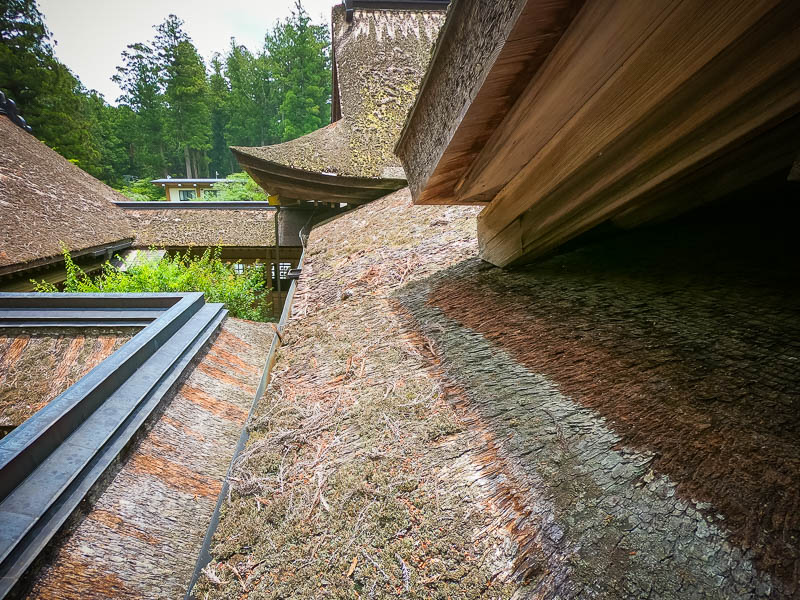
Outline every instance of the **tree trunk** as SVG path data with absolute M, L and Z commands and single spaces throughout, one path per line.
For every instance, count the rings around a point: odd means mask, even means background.
M 190 153 L 192 165 L 193 175 L 194 178 L 199 178 L 199 174 L 197 157 L 197 152 L 191 149 Z
M 185 167 L 186 171 L 186 179 L 193 179 L 191 164 L 190 151 L 187 145 L 184 148 Z

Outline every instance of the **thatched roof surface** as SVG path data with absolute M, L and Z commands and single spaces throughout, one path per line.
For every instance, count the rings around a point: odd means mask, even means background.
M 631 598 L 656 588 L 664 597 L 757 596 L 768 588 L 776 599 L 796 597 L 800 522 L 795 506 L 800 494 L 797 393 L 799 389 L 796 254 L 791 252 L 797 211 L 785 215 L 783 227 L 753 226 L 751 203 L 744 203 L 741 220 L 724 225 L 713 210 L 701 226 L 690 220 L 601 240 L 514 273 L 490 266 L 478 259 L 474 207 L 413 206 L 406 189 L 347 213 L 314 229 L 273 377 L 252 421 L 253 434 L 240 464 L 229 507 L 217 531 L 214 559 L 202 592 L 212 599 L 234 596 L 242 589 L 238 578 L 226 576 L 235 566 L 254 593 L 312 598 L 322 585 L 331 598 L 367 589 L 387 598 L 407 586 L 409 597 L 485 598 L 490 583 L 493 597 L 567 597 L 575 590 L 625 590 Z M 257 576 L 265 571 L 282 573 L 278 580 Z M 776 218 L 772 208 L 763 211 L 765 224 Z
M 236 154 L 263 162 L 263 168 L 269 171 L 271 166 L 278 165 L 311 173 L 330 173 L 345 177 L 396 179 L 404 179 L 402 167 L 392 151 L 426 69 L 439 28 L 444 21 L 445 12 L 441 10 L 380 10 L 356 9 L 352 23 L 346 22 L 344 6 L 335 6 L 332 13 L 334 80 L 337 86 L 333 96 L 338 104 L 334 111 L 343 117 L 333 124 L 290 142 L 258 148 L 234 147 Z M 263 185 L 268 185 L 263 178 L 251 173 Z M 247 170 L 251 172 L 254 162 L 248 160 Z
M 133 237 L 133 233 L 122 210 L 113 205 L 111 201 L 122 201 L 126 198 L 68 161 L 3 116 L 0 116 L 0 271 L 10 272 L 36 262 L 45 262 L 60 256 L 62 243 L 73 252 L 122 241 Z
M 136 332 L 130 329 L 122 330 L 83 329 L 79 332 L 72 330 L 7 330 L 0 330 L 0 426 L 18 426 L 74 383 L 125 343 Z
M 274 225 L 275 211 L 259 210 L 230 210 L 174 209 L 150 210 L 126 209 L 125 211 L 135 233 L 134 245 L 138 247 L 161 246 L 250 246 L 259 247 L 275 245 L 275 234 Z
M 54 544 L 56 550 L 46 557 L 41 568 L 30 573 L 31 597 L 179 598 L 184 596 L 229 466 L 256 391 L 274 332 L 271 324 L 226 318 L 216 336 L 187 371 L 179 386 L 152 418 L 115 476 L 86 510 L 85 518 Z

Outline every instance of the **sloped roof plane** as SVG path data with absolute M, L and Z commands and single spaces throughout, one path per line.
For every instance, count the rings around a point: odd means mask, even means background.
M 131 241 L 134 235 L 122 210 L 113 205 L 113 201 L 120 201 L 126 198 L 68 161 L 4 116 L 0 116 L 0 275 L 60 260 L 62 243 L 74 253 L 118 243 Z
M 160 247 L 205 246 L 239 247 L 244 246 L 259 247 L 275 245 L 274 210 L 225 210 L 194 208 L 182 209 L 178 207 L 163 209 L 151 209 L 143 202 L 143 206 L 124 210 L 135 232 L 134 246 L 141 247 L 155 246 Z

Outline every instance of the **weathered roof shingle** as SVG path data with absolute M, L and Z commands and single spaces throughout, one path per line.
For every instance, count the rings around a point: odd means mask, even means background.
M 229 246 L 269 247 L 275 245 L 275 235 L 274 224 L 275 212 L 270 210 L 247 210 L 159 209 L 153 210 L 125 209 L 135 234 L 134 246 L 140 247 Z
M 125 197 L 77 167 L 5 117 L 0 115 L 0 272 L 11 272 L 39 262 L 45 262 L 60 257 L 62 243 L 73 252 L 114 243 L 133 238 L 133 233 L 122 210 L 114 205 L 112 201 L 125 201 Z

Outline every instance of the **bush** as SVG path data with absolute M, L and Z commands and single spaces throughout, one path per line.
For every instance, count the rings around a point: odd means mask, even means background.
M 166 197 L 164 189 L 156 186 L 151 183 L 149 179 L 139 179 L 125 184 L 119 191 L 131 200 L 136 201 L 165 201 Z
M 267 201 L 267 195 L 247 173 L 233 173 L 227 177 L 225 181 L 213 185 L 213 189 L 217 194 L 204 194 L 204 198 L 208 200 L 219 201 Z
M 235 275 L 234 267 L 220 260 L 221 248 L 217 247 L 213 250 L 207 249 L 202 256 L 191 256 L 188 251 L 184 254 L 166 255 L 158 261 L 147 262 L 133 266 L 123 272 L 107 261 L 103 266 L 101 274 L 91 277 L 81 270 L 73 261 L 68 251 L 63 251 L 67 275 L 63 291 L 77 293 L 104 293 L 179 292 L 204 291 L 206 302 L 223 302 L 232 316 L 256 321 L 270 321 L 269 303 L 266 299 L 265 278 L 262 264 L 245 269 L 244 275 Z M 59 291 L 52 283 L 33 281 L 36 292 L 55 292 Z

